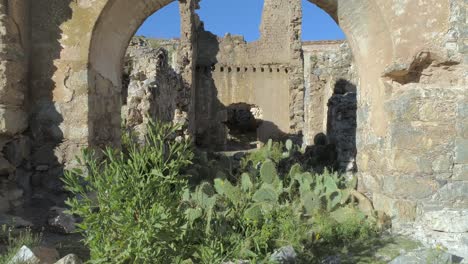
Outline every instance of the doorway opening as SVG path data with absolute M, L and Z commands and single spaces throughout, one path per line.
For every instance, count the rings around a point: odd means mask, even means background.
M 257 130 L 262 122 L 262 110 L 256 105 L 244 103 L 237 103 L 227 106 L 227 120 L 225 123 L 228 129 L 228 135 L 227 150 L 243 150 L 256 148 L 258 144 L 258 139 Z

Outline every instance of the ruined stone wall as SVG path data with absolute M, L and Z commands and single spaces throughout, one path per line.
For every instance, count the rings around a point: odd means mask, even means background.
M 417 1 L 395 0 L 310 0 L 325 9 L 340 25 L 347 37 L 352 51 L 359 78 L 357 97 L 357 162 L 361 190 L 371 193 L 376 208 L 386 212 L 397 221 L 417 224 L 421 240 L 434 244 L 440 243 L 459 255 L 466 254 L 467 229 L 461 220 L 466 219 L 467 183 L 467 137 L 466 133 L 467 77 L 466 15 L 467 5 L 466 0 L 425 0 Z M 30 0 L 31 50 L 28 63 L 21 58 L 28 41 L 27 24 L 18 21 L 29 18 L 10 8 L 1 10 L 2 46 L 0 79 L 2 83 L 1 109 L 2 138 L 16 138 L 19 134 L 30 135 L 32 144 L 30 162 L 31 185 L 49 186 L 46 193 L 32 192 L 35 197 L 52 194 L 60 191 L 57 177 L 65 166 L 73 165 L 72 159 L 83 145 L 101 146 L 118 143 L 120 139 L 121 73 L 124 54 L 132 35 L 146 18 L 172 1 L 168 0 Z M 194 70 L 196 65 L 212 67 L 196 62 L 196 35 L 193 30 L 196 20 L 190 9 L 182 15 L 190 22 L 183 32 L 183 73 L 187 86 L 193 89 Z M 11 167 L 4 146 L 3 157 L 8 163 L 1 177 L 3 184 L 0 201 L 4 210 L 15 204 L 22 191 L 9 191 L 19 189 L 15 182 Z M 7 22 L 11 18 L 16 22 L 22 37 L 20 43 Z M 28 83 L 29 102 L 23 107 L 24 85 L 11 85 L 18 81 Z M 276 50 L 280 62 L 291 63 L 291 48 L 288 56 Z M 28 1 L 8 1 L 9 6 L 20 6 Z M 195 6 L 194 1 L 182 0 L 181 5 Z M 24 76 L 22 65 L 29 65 L 29 74 Z M 24 122 L 26 109 L 29 114 L 29 127 Z M 196 111 L 188 105 L 189 119 Z M 252 57 L 258 70 L 262 65 Z M 281 14 L 284 18 L 289 11 Z M 286 38 L 284 43 L 292 43 Z M 192 92 L 192 102 L 196 93 Z
M 196 105 L 197 134 L 202 145 L 210 145 L 212 141 L 217 146 L 224 146 L 226 135 L 226 129 L 223 124 L 227 116 L 225 108 L 232 104 L 245 103 L 256 105 L 263 111 L 263 122 L 258 129 L 259 139 L 263 141 L 271 137 L 276 138 L 282 134 L 295 133 L 300 133 L 303 116 L 303 89 L 302 62 L 300 41 L 301 19 L 301 1 L 280 1 L 266 0 L 264 6 L 260 30 L 261 36 L 259 40 L 247 44 L 241 36 L 226 35 L 222 39 L 200 28 L 198 36 L 199 51 L 198 55 Z
M 467 226 L 454 228 L 454 219 L 461 219 L 467 215 L 467 182 L 463 179 L 467 173 L 460 170 L 466 163 L 466 125 L 466 120 L 467 68 L 464 51 L 465 44 L 460 45 L 462 39 L 467 38 L 459 30 L 461 24 L 466 29 L 466 1 L 379 1 L 351 10 L 354 1 L 340 2 L 339 10 L 340 24 L 346 25 L 347 16 L 354 12 L 362 12 L 362 16 L 350 24 L 353 29 L 347 32 L 358 32 L 365 39 L 358 39 L 356 34 L 350 41 L 359 71 L 360 83 L 358 93 L 358 128 L 357 133 L 358 159 L 357 163 L 362 190 L 368 190 L 372 195 L 376 209 L 386 212 L 394 219 L 394 228 L 408 230 L 408 233 L 433 246 L 439 244 L 448 248 L 455 254 L 466 256 L 468 249 L 468 239 Z M 373 26 L 380 23 L 391 25 L 387 34 L 383 35 Z M 381 49 L 392 45 L 393 51 Z M 416 19 L 415 10 L 419 13 Z
M 176 51 L 179 42 L 175 40 L 168 40 L 161 43 L 154 40 L 139 37 L 132 39 L 126 53 L 125 59 L 124 76 L 125 74 L 122 90 L 122 99 L 123 101 L 122 114 L 127 129 L 131 130 L 141 137 L 146 135 L 146 125 L 150 119 L 157 121 L 170 122 L 181 122 L 178 118 L 179 114 L 184 106 L 184 87 L 182 78 L 169 63 L 169 61 L 176 61 L 176 53 L 172 53 L 174 58 L 170 58 L 170 55 L 166 48 L 174 46 Z
M 356 93 L 358 89 L 358 81 L 357 70 L 354 64 L 352 54 L 348 44 L 344 41 L 320 41 L 316 42 L 307 42 L 303 43 L 304 56 L 305 106 L 304 135 L 304 143 L 307 145 L 314 145 L 318 143 L 317 141 L 326 136 L 328 144 L 332 144 L 336 150 L 337 157 L 335 168 L 344 171 L 355 171 L 356 145 L 356 131 L 357 125 L 356 121 L 357 101 Z

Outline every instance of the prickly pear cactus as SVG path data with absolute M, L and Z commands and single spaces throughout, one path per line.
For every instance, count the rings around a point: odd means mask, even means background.
M 267 161 L 263 163 L 260 169 L 260 174 L 261 180 L 265 183 L 272 184 L 276 182 L 279 179 L 278 176 L 276 168 L 276 164 L 272 161 L 271 160 L 267 160 Z

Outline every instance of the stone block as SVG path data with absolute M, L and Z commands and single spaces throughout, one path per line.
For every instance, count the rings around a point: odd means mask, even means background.
M 28 116 L 26 112 L 21 109 L 17 108 L 11 108 L 4 106 L 0 106 L 0 134 L 11 135 L 19 134 L 27 129 L 28 125 Z
M 419 250 L 412 251 L 401 255 L 388 263 L 391 264 L 430 264 L 451 263 L 460 263 L 464 259 L 462 258 L 443 251 L 436 249 L 417 249 Z
M 391 193 L 394 197 L 398 197 L 402 199 L 422 199 L 427 198 L 434 194 L 439 189 L 441 184 L 435 180 L 409 176 L 387 176 L 383 178 L 383 193 Z
M 457 123 L 457 133 L 458 137 L 466 139 L 468 139 L 468 118 L 465 119 L 458 122 Z
M 34 252 L 38 259 L 40 259 L 40 263 L 42 264 L 49 263 L 55 263 L 59 258 L 60 257 L 58 252 L 57 250 L 53 248 L 39 247 L 35 247 L 32 251 Z
M 444 209 L 442 210 L 425 212 L 422 217 L 422 223 L 428 228 L 435 231 L 453 233 L 464 233 L 468 232 L 468 209 L 459 209 L 461 210 L 453 209 Z
M 41 262 L 40 260 L 31 249 L 26 246 L 22 246 L 19 250 L 8 263 L 10 264 L 19 263 L 38 264 L 42 263 Z
M 14 168 L 9 161 L 2 156 L 0 156 L 0 175 L 7 175 L 7 176 L 14 171 Z
M 24 136 L 20 136 L 20 137 L 14 140 L 7 144 L 4 151 L 5 155 L 6 158 L 11 162 L 13 166 L 17 167 L 21 164 L 24 159 L 28 159 L 30 155 L 31 149 L 31 144 L 30 139 Z
M 15 173 L 16 175 L 16 182 L 19 187 L 24 190 L 25 193 L 30 193 L 30 192 L 32 188 L 31 182 L 32 176 L 32 172 L 20 168 L 18 169 L 17 169 Z
M 395 209 L 397 213 L 399 220 L 407 221 L 411 222 L 415 220 L 417 216 L 417 206 L 416 202 L 412 201 L 402 200 L 397 200 L 395 203 Z
M 54 264 L 82 264 L 82 262 L 79 258 L 79 257 L 73 254 L 69 254 L 58 261 Z
M 373 202 L 375 210 L 383 212 L 391 217 L 396 217 L 402 221 L 414 221 L 417 216 L 417 205 L 414 201 L 395 199 L 380 193 L 373 193 Z
M 433 196 L 433 200 L 439 202 L 443 202 L 449 204 L 453 204 L 457 203 L 463 205 L 468 206 L 468 181 L 459 181 L 457 182 L 452 182 L 447 184 L 438 190 L 437 193 Z
M 437 173 L 446 172 L 450 171 L 453 165 L 453 158 L 451 154 L 449 153 L 445 153 L 443 154 L 433 158 L 432 165 L 432 170 Z
M 462 163 L 468 164 L 468 139 L 464 139 L 458 138 L 455 142 L 455 163 L 460 164 L 464 164 Z
M 454 166 L 453 175 L 453 180 L 458 181 L 468 181 L 468 164 L 458 164 Z
M 50 212 L 49 214 L 48 223 L 49 227 L 54 231 L 59 233 L 68 234 L 73 233 L 75 230 L 76 219 L 72 216 L 70 215 L 65 213 L 66 209 L 65 208 L 53 207 Z

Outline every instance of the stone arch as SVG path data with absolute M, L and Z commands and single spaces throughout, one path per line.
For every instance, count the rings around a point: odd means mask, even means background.
M 119 100 L 118 95 L 121 83 L 120 73 L 125 51 L 130 39 L 146 18 L 161 8 L 169 4 L 175 0 L 154 0 L 133 2 L 122 0 L 109 0 L 100 13 L 92 32 L 88 57 L 89 107 L 89 143 L 99 145 L 109 142 L 117 143 L 119 138 L 120 116 L 115 114 L 119 112 L 118 104 Z M 359 120 L 360 126 L 374 132 L 380 137 L 384 137 L 386 130 L 386 120 L 382 102 L 385 97 L 384 88 L 379 77 L 392 58 L 392 40 L 378 6 L 375 2 L 354 0 L 350 1 L 326 0 L 308 0 L 324 10 L 337 22 L 344 32 L 352 49 L 360 75 L 360 88 L 359 103 L 360 107 L 367 107 L 372 114 L 368 120 Z M 102 105 L 107 105 L 106 110 Z
M 132 1 L 122 0 L 109 0 L 103 9 L 93 29 L 89 51 L 88 60 L 88 71 L 89 93 L 88 101 L 89 143 L 95 146 L 100 146 L 106 144 L 118 144 L 120 140 L 120 105 L 121 73 L 123 66 L 123 61 L 124 55 L 130 40 L 142 23 L 152 14 L 175 0 L 168 0 Z
M 384 88 L 380 78 L 386 67 L 391 61 L 393 56 L 393 41 L 391 37 L 391 33 L 376 1 L 368 1 L 352 0 L 348 1 L 332 0 L 308 0 L 312 3 L 315 4 L 329 14 L 338 24 L 345 34 L 353 54 L 359 73 L 360 80 L 359 87 L 359 97 L 361 106 L 370 107 L 373 115 L 369 120 L 359 120 L 361 126 L 365 125 L 381 137 L 384 137 L 386 132 L 386 120 L 383 107 L 383 100 L 385 100 Z

